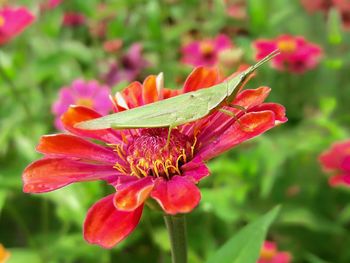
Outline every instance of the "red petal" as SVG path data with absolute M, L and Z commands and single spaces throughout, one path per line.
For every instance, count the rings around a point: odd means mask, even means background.
M 339 142 L 333 144 L 330 149 L 324 152 L 320 155 L 319 159 L 322 165 L 325 170 L 337 170 L 341 169 L 341 167 L 344 161 L 345 157 L 349 155 L 350 149 L 350 140 Z
M 255 112 L 262 111 L 270 111 L 274 112 L 275 116 L 275 120 L 279 123 L 283 123 L 287 121 L 289 119 L 287 119 L 285 110 L 284 106 L 281 105 L 276 103 L 264 103 L 257 106 L 250 110 Z
M 197 182 L 203 179 L 204 177 L 209 176 L 210 172 L 208 168 L 202 160 L 202 159 L 198 157 L 187 163 L 181 167 L 181 169 L 183 172 L 183 176 L 191 178 Z
M 68 110 L 62 115 L 61 120 L 66 130 L 79 136 L 81 136 L 100 140 L 105 141 L 110 143 L 114 143 L 121 142 L 121 140 L 118 135 L 114 131 L 110 129 L 96 130 L 90 131 L 92 130 L 85 130 L 79 129 L 74 127 L 74 125 L 80 122 L 97 118 L 101 117 L 101 115 L 95 111 L 89 108 L 82 106 L 70 106 Z
M 274 127 L 275 125 L 275 114 L 270 111 L 264 111 L 260 112 L 251 112 L 244 115 L 240 118 L 240 123 L 236 122 L 217 138 L 213 142 L 209 143 L 198 152 L 198 155 L 202 157 L 204 160 L 208 160 L 239 144 L 264 132 Z
M 185 177 L 181 176 L 174 176 L 171 180 L 167 181 L 160 179 L 151 194 L 151 197 L 155 199 L 160 205 L 167 214 L 187 213 L 193 210 L 198 204 L 201 198 L 200 191 L 192 181 Z
M 38 193 L 51 191 L 57 189 L 74 182 L 97 180 L 107 178 L 111 176 L 118 176 L 118 172 L 110 165 L 99 165 L 84 163 L 65 158 L 45 158 L 32 163 L 23 171 L 23 185 L 24 183 L 23 191 L 30 193 Z
M 350 174 L 337 174 L 339 175 L 335 175 L 329 178 L 329 184 L 332 186 L 338 186 L 342 185 L 345 186 L 350 187 Z
M 147 104 L 157 101 L 158 101 L 158 94 L 156 80 L 157 77 L 154 75 L 150 75 L 144 80 L 143 85 L 143 93 L 142 95 L 144 103 Z
M 37 147 L 37 151 L 52 157 L 71 157 L 84 159 L 106 163 L 112 164 L 116 163 L 118 159 L 112 150 L 90 142 L 79 137 L 67 134 L 56 134 L 54 135 L 50 135 L 42 136 L 39 143 Z
M 219 81 L 219 75 L 218 70 L 214 68 L 198 67 L 197 67 L 190 74 L 185 82 L 183 89 L 184 93 L 210 87 L 218 83 Z
M 133 82 L 126 88 L 122 91 L 122 94 L 127 103 L 129 107 L 130 108 L 134 108 L 143 105 L 142 93 L 143 87 L 141 83 L 136 81 L 134 82 Z
M 215 138 L 219 136 L 229 128 L 235 122 L 234 118 L 225 114 L 221 112 L 217 111 L 207 118 L 203 120 L 203 127 L 198 137 L 198 139 L 204 142 L 210 141 L 210 138 Z M 271 89 L 267 87 L 262 87 L 255 89 L 245 90 L 239 93 L 237 97 L 232 104 L 242 106 L 248 111 L 260 104 L 264 101 L 269 94 Z M 228 110 L 234 113 L 238 118 L 244 113 L 240 110 L 235 108 L 229 107 L 225 107 L 225 110 Z M 205 146 L 208 143 L 204 143 Z
M 234 100 L 232 104 L 237 105 L 247 108 L 245 109 L 249 109 L 262 103 L 263 103 L 268 96 L 271 90 L 269 87 L 260 87 L 256 89 L 250 89 L 244 90 L 238 94 L 235 100 Z
M 117 209 L 121 211 L 133 211 L 142 204 L 143 204 L 148 197 L 150 193 L 153 189 L 154 185 L 153 179 L 150 177 L 146 177 L 141 179 L 124 184 L 117 187 L 117 192 L 114 197 L 114 204 Z
M 124 239 L 133 231 L 138 224 L 143 210 L 143 205 L 140 206 L 132 212 L 118 211 L 113 204 L 113 194 L 100 200 L 90 208 L 84 223 L 84 237 L 87 242 L 101 246 L 105 248 L 111 248 Z

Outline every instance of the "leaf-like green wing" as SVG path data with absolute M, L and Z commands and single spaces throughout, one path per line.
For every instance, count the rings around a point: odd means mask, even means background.
M 249 224 L 241 230 L 219 249 L 214 255 L 209 258 L 206 263 L 256 263 L 264 240 L 266 236 L 268 228 L 272 223 L 276 217 L 279 211 L 279 207 L 277 207 L 272 210 L 260 218 L 253 222 Z
M 149 104 L 121 112 L 109 115 L 99 118 L 79 123 L 75 126 L 81 129 L 95 130 L 109 128 L 121 129 L 128 128 L 163 127 L 172 127 L 196 120 L 208 114 L 208 97 L 210 98 L 212 93 L 211 89 L 201 91 L 191 92 L 174 97 Z

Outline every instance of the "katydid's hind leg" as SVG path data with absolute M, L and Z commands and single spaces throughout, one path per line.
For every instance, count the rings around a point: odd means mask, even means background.
M 243 111 L 245 113 L 247 113 L 247 109 L 245 107 L 238 105 L 233 104 L 229 104 L 229 107 L 237 109 Z
M 242 124 L 240 120 L 239 119 L 236 114 L 228 110 L 222 108 L 220 109 L 219 110 L 219 111 L 235 119 L 235 121 L 239 124 L 242 129 L 249 132 L 250 131 L 252 130 L 248 127 Z

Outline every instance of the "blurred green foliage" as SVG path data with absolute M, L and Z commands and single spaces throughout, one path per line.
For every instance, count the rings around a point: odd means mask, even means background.
M 350 96 L 349 78 L 350 50 L 350 34 L 341 28 L 339 16 L 333 9 L 326 20 L 321 14 L 308 15 L 298 1 L 280 0 L 247 0 L 247 20 L 236 20 L 226 15 L 224 1 L 177 0 L 127 1 L 69 0 L 55 9 L 39 14 L 38 0 L 17 0 L 17 5 L 26 5 L 38 14 L 37 21 L 9 44 L 0 48 L 0 64 L 7 78 L 0 77 L 0 241 L 12 254 L 10 263 L 69 262 L 170 262 L 168 237 L 160 214 L 146 210 L 136 231 L 120 245 L 110 251 L 86 244 L 82 236 L 82 224 L 89 206 L 113 190 L 99 182 L 76 184 L 54 192 L 42 195 L 31 195 L 22 193 L 21 173 L 26 165 L 40 156 L 33 151 L 41 135 L 55 132 L 50 108 L 60 88 L 76 78 L 99 78 L 103 70 L 103 62 L 115 56 L 102 51 L 103 39 L 121 38 L 126 48 L 135 42 L 143 43 L 145 56 L 151 62 L 140 78 L 163 71 L 167 87 L 179 87 L 192 68 L 179 63 L 181 42 L 190 34 L 211 38 L 221 32 L 228 33 L 237 46 L 244 50 L 244 61 L 253 63 L 252 41 L 262 37 L 271 38 L 283 33 L 301 35 L 323 47 L 324 53 L 323 61 L 315 70 L 299 75 L 278 72 L 265 65 L 247 87 L 268 86 L 273 89 L 269 100 L 285 105 L 290 122 L 242 145 L 209 163 L 213 175 L 201 182 L 202 201 L 200 205 L 188 218 L 190 263 L 202 262 L 208 258 L 244 224 L 254 219 L 277 204 L 283 204 L 280 215 L 269 233 L 269 239 L 276 241 L 281 249 L 292 252 L 294 262 L 322 263 L 329 262 L 350 263 L 350 217 L 350 190 L 330 188 L 317 160 L 318 155 L 334 141 L 348 138 L 350 117 L 348 100 Z M 105 15 L 97 9 L 100 3 L 107 5 L 106 12 L 115 16 L 108 23 L 105 38 L 95 38 L 89 32 L 89 26 L 97 23 Z M 61 26 L 63 12 L 72 10 L 85 13 L 89 24 L 78 28 L 65 28 Z

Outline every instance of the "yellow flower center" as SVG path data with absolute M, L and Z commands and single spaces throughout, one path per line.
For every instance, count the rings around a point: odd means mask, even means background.
M 1 14 L 0 16 L 0 27 L 2 27 L 5 23 L 5 19 Z
M 262 248 L 260 255 L 261 259 L 267 260 L 271 260 L 272 259 L 276 256 L 277 252 L 276 249 L 268 249 L 264 248 L 263 250 Z
M 78 105 L 85 106 L 91 108 L 93 108 L 94 103 L 92 99 L 90 98 L 81 98 L 77 99 L 75 103 Z
M 296 42 L 293 40 L 283 40 L 279 41 L 277 45 L 281 52 L 284 53 L 291 53 L 295 51 L 297 47 Z
M 155 128 L 153 129 L 143 129 L 140 131 L 140 135 L 127 145 L 112 145 L 119 156 L 121 158 L 128 164 L 128 168 L 118 163 L 114 164 L 114 168 L 123 173 L 139 177 L 153 176 L 156 177 L 163 177 L 169 179 L 175 175 L 181 175 L 180 167 L 193 157 L 194 148 L 196 143 L 196 139 L 192 140 L 187 136 L 175 129 L 172 130 L 169 145 L 166 147 L 168 132 L 168 128 Z
M 213 53 L 214 49 L 214 47 L 212 43 L 205 41 L 200 43 L 200 50 L 202 54 L 206 56 L 207 55 L 209 55 Z

